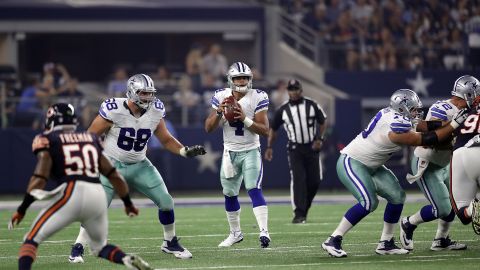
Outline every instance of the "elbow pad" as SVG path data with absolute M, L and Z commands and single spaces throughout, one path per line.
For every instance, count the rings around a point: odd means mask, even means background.
M 421 145 L 424 146 L 429 146 L 437 144 L 439 141 L 438 142 L 438 137 L 435 131 L 429 131 L 421 134 Z
M 428 131 L 432 131 L 437 129 L 441 127 L 442 126 L 442 122 L 440 121 L 426 121 L 427 125 L 427 129 Z

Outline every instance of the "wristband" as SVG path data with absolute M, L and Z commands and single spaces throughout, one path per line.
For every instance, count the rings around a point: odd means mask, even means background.
M 244 124 L 247 128 L 253 125 L 254 121 L 251 119 L 247 117 L 245 117 L 245 119 L 243 121 Z
M 461 125 L 457 123 L 457 122 L 453 120 L 450 122 L 450 126 L 454 129 L 456 129 Z
M 437 129 L 441 127 L 442 126 L 442 122 L 440 121 L 426 121 L 427 125 L 427 129 L 428 131 L 432 131 Z
M 27 193 L 26 193 L 22 202 L 20 206 L 17 208 L 17 212 L 23 215 L 24 215 L 27 209 L 35 200 L 35 199 L 31 194 Z
M 179 155 L 184 156 L 182 157 L 187 157 L 186 151 L 186 147 L 182 147 L 179 151 Z
M 124 203 L 125 207 L 129 207 L 133 205 L 133 204 L 129 195 L 128 193 L 126 196 L 120 198 L 123 202 Z

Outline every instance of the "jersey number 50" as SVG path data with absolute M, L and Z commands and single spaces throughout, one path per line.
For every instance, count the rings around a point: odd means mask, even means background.
M 119 134 L 117 145 L 120 148 L 126 151 L 134 150 L 134 151 L 138 152 L 142 151 L 145 147 L 148 141 L 151 136 L 151 129 L 140 129 L 136 132 L 134 128 L 121 128 Z

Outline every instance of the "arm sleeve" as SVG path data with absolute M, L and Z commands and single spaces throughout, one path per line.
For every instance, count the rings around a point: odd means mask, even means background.
M 99 115 L 103 118 L 108 121 L 113 122 L 113 115 L 115 110 L 117 110 L 119 105 L 113 97 L 112 99 L 108 99 L 104 101 L 101 105 L 99 109 Z
M 211 99 L 211 107 L 217 110 L 220 105 L 220 104 L 223 100 L 221 93 L 224 89 L 217 89 Z
M 269 99 L 267 94 L 265 92 L 261 91 L 259 95 L 258 95 L 259 97 L 256 103 L 256 105 L 254 113 L 256 114 L 256 113 L 261 111 L 268 110 L 269 103 Z

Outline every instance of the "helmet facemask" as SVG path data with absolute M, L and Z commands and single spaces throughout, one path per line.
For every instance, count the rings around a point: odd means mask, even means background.
M 237 62 L 233 64 L 232 64 L 229 69 L 227 75 L 228 84 L 230 88 L 234 91 L 240 92 L 241 93 L 245 93 L 252 89 L 252 81 L 253 75 L 249 67 L 245 64 L 241 62 Z M 246 85 L 238 85 L 234 83 L 234 78 L 238 78 L 236 77 L 247 77 L 248 81 Z
M 134 103 L 138 106 L 143 109 L 148 109 L 151 103 L 155 100 L 155 96 L 156 90 L 154 87 L 152 79 L 148 75 L 142 74 L 137 74 L 131 77 L 130 77 L 127 83 L 127 97 Z
M 479 95 L 480 87 L 480 82 L 475 77 L 468 75 L 464 75 L 457 79 L 454 84 L 454 87 L 451 93 L 454 96 L 464 99 L 469 109 L 473 107 L 476 99 Z

